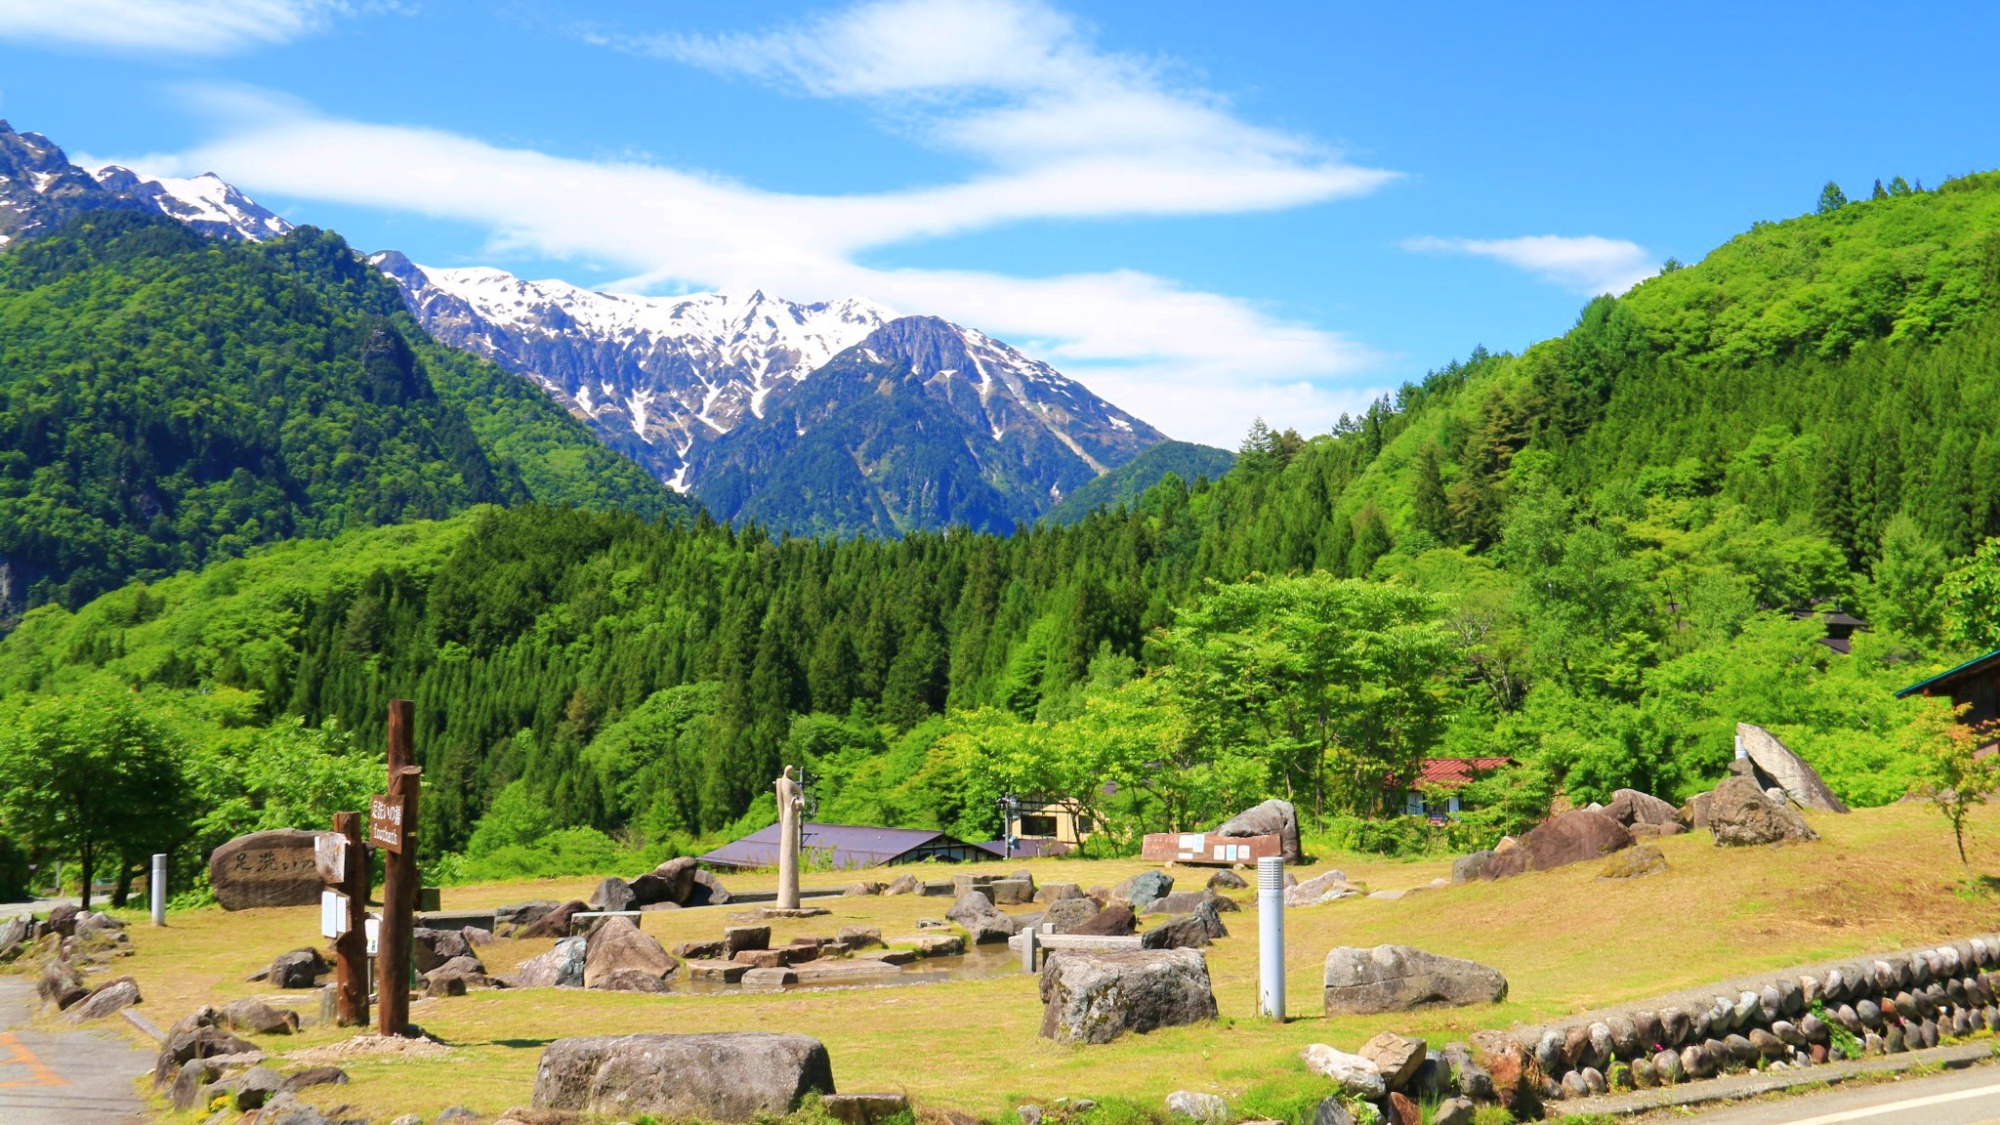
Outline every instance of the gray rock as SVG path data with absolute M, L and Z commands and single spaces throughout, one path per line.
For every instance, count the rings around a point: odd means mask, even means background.
M 1204 958 L 1194 949 L 1175 949 L 1104 953 L 1052 953 L 1040 977 L 1040 994 L 1045 1006 L 1041 1037 L 1078 1043 L 1108 1043 L 1127 1031 L 1142 1033 L 1162 1027 L 1195 1023 L 1216 1018 L 1217 1008 Z
M 1208 880 L 1206 884 L 1207 889 L 1217 891 L 1246 889 L 1249 885 L 1247 881 L 1233 870 L 1223 869 L 1215 872 Z
M 122 977 L 98 986 L 83 999 L 63 1010 L 62 1020 L 74 1024 L 108 1017 L 123 1009 L 142 1002 L 142 997 L 135 981 L 129 977 Z
M 1473 1101 L 1464 1097 L 1454 1097 L 1441 1102 L 1436 1107 L 1430 1119 L 1430 1125 L 1473 1125 L 1476 1107 Z
M 1289 908 L 1303 908 L 1363 894 L 1361 888 L 1348 882 L 1344 872 L 1337 870 L 1330 870 L 1286 888 L 1283 893 L 1285 906 Z
M 191 1061 L 225 1055 L 256 1053 L 256 1046 L 213 1025 L 214 1009 L 206 1009 L 174 1025 L 169 1031 L 159 1053 L 154 1072 L 154 1088 L 160 1089 L 175 1081 L 185 1065 Z
M 1547 819 L 1523 836 L 1516 846 L 1498 853 L 1482 872 L 1482 878 L 1489 880 L 1510 877 L 1528 871 L 1542 871 L 1598 858 L 1631 846 L 1635 840 L 1629 830 L 1604 813 L 1582 809 L 1573 809 Z
M 720 905 L 729 903 L 732 897 L 720 881 L 711 873 L 705 870 L 696 869 L 692 877 L 692 885 L 688 897 L 682 904 L 687 906 Z
M 1814 770 L 1767 730 L 1749 723 L 1737 723 L 1736 733 L 1743 749 L 1760 778 L 1782 789 L 1788 798 L 1802 807 L 1845 814 L 1849 809 Z
M 797 1108 L 806 1095 L 835 1093 L 829 1056 L 820 1041 L 799 1035 L 744 1032 L 682 1035 L 656 1034 L 557 1039 L 544 1050 L 534 1087 L 533 1104 L 536 1108 L 576 1111 L 629 1118 L 642 1114 L 720 1122 L 749 1122 L 762 1115 L 781 1116 Z
M 1507 995 L 1507 981 L 1498 971 L 1471 961 L 1449 958 L 1403 946 L 1383 945 L 1369 949 L 1338 947 L 1327 955 L 1323 974 L 1325 1011 L 1329 1015 L 1386 1013 L 1433 1005 L 1454 1006 L 1497 1002 Z
M 1424 1040 L 1386 1031 L 1379 1033 L 1361 1046 L 1357 1053 L 1375 1065 L 1390 1091 L 1403 1091 L 1410 1085 L 1427 1056 L 1427 1046 Z
M 1172 893 L 1174 884 L 1174 878 L 1162 871 L 1148 870 L 1123 880 L 1112 889 L 1113 900 L 1126 903 L 1135 914 L 1142 913 L 1154 902 Z
M 1217 1095 L 1180 1090 L 1169 1094 L 1165 1100 L 1166 1109 L 1170 1115 L 1187 1118 L 1205 1125 L 1229 1125 L 1230 1113 L 1227 1101 Z
M 981 890 L 967 890 L 946 913 L 948 918 L 966 930 L 973 944 L 1003 943 L 1020 930 L 1019 920 L 999 911 Z
M 665 861 L 657 866 L 649 875 L 633 881 L 633 888 L 643 905 L 662 901 L 685 905 L 693 893 L 699 868 L 696 858 L 684 856 Z
M 1588 1084 L 1581 1070 L 1573 1070 L 1563 1075 L 1560 1083 L 1563 1096 L 1568 1099 L 1578 1099 L 1590 1096 Z
M 1374 1062 L 1362 1056 L 1340 1051 L 1326 1044 L 1313 1043 L 1300 1052 L 1305 1066 L 1310 1073 L 1332 1080 L 1343 1095 L 1370 1101 L 1380 1100 L 1388 1094 L 1387 1082 Z
M 1611 801 L 1605 808 L 1605 813 L 1629 829 L 1642 825 L 1649 825 L 1662 831 L 1671 826 L 1670 834 L 1681 830 L 1677 809 L 1666 801 L 1639 791 L 1627 788 L 1616 790 Z
M 1312 1125 L 1356 1125 L 1355 1119 L 1339 1096 L 1323 1098 L 1315 1110 Z
M 230 1080 L 228 1084 L 232 1089 L 231 1106 L 238 1111 L 243 1112 L 262 1108 L 271 1097 L 280 1092 L 285 1079 L 278 1072 L 268 1067 L 257 1065 Z
M 439 930 L 421 927 L 412 930 L 412 954 L 418 973 L 428 973 L 439 966 L 457 957 L 472 955 L 471 945 L 461 932 L 453 930 Z
M 1588 1093 L 1592 1096 L 1602 1095 L 1608 1092 L 1608 1084 L 1603 1073 L 1594 1067 L 1586 1067 L 1581 1072 Z
M 678 969 L 678 962 L 652 937 L 624 917 L 610 917 L 587 938 L 583 983 L 585 988 L 610 988 L 609 979 L 617 975 L 623 983 L 621 990 L 664 991 L 664 987 L 656 988 L 631 982 L 634 976 L 647 977 L 661 983 Z
M 1296 811 L 1290 802 L 1273 799 L 1264 802 L 1235 816 L 1217 828 L 1214 834 L 1234 838 L 1274 835 L 1279 837 L 1283 856 L 1289 865 L 1303 862 Z
M 278 955 L 271 963 L 266 979 L 269 984 L 279 989 L 307 989 L 316 987 L 318 977 L 328 972 L 330 967 L 316 949 L 302 949 Z
M 329 1065 L 320 1065 L 286 1076 L 279 1091 L 288 1093 L 316 1086 L 346 1084 L 351 1080 L 346 1072 L 338 1067 Z
M 629 883 L 624 879 L 614 876 L 603 879 L 589 900 L 590 909 L 594 911 L 622 911 L 631 906 L 636 897 Z
M 580 935 L 558 941 L 551 950 L 524 961 L 518 968 L 512 978 L 513 985 L 520 988 L 559 987 L 583 988 L 587 953 L 587 938 Z
M 1711 802 L 1708 825 L 1716 844 L 1730 846 L 1751 846 L 1787 842 L 1808 842 L 1818 840 L 1817 835 L 1796 811 L 1774 803 L 1748 779 L 1732 776 L 1718 785 Z
M 906 873 L 891 881 L 884 890 L 883 894 L 894 896 L 899 895 L 918 894 L 922 892 L 922 882 L 914 875 Z
M 882 1125 L 894 1117 L 909 1115 L 909 1103 L 906 1095 L 893 1093 L 828 1094 L 822 1097 L 822 1106 L 830 1117 L 841 1125 Z
M 769 949 L 770 931 L 768 924 L 758 926 L 734 926 L 725 928 L 722 946 L 722 957 L 729 958 L 743 951 Z
M 1453 884 L 1469 883 L 1480 879 L 1487 864 L 1494 858 L 1495 852 L 1490 849 L 1484 849 L 1467 854 L 1454 861 L 1450 878 Z
M 241 998 L 223 1005 L 219 1012 L 219 1023 L 231 1030 L 259 1034 L 290 1034 L 298 1030 L 300 1021 L 296 1012 L 289 1009 L 280 1009 L 253 998 Z
M 1142 949 L 1193 949 L 1207 946 L 1211 939 L 1211 931 L 1201 918 L 1193 913 L 1170 918 L 1145 931 L 1141 936 Z
M 1058 934 L 1072 933 L 1099 913 L 1099 908 L 1094 901 L 1086 897 L 1060 899 L 1049 903 L 1044 915 L 1044 923 L 1051 927 L 1051 932 Z

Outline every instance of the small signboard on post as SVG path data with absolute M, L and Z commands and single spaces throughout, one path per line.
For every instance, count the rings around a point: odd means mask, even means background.
M 348 877 L 347 862 L 347 841 L 345 836 L 337 833 L 319 833 L 315 840 L 315 868 L 321 880 L 330 886 L 337 886 L 345 883 Z
M 403 834 L 406 799 L 402 794 L 372 796 L 370 800 L 369 843 L 395 855 L 403 852 Z
M 1280 836 L 1228 837 L 1204 833 L 1153 833 L 1143 837 L 1141 858 L 1153 862 L 1174 862 L 1192 865 L 1217 866 L 1253 865 L 1263 857 L 1284 854 Z
M 335 940 L 348 931 L 348 896 L 339 891 L 329 889 L 322 892 L 321 909 L 321 937 Z

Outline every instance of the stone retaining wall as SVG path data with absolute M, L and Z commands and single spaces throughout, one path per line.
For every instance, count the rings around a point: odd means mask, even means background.
M 1517 1027 L 1507 1032 L 1533 1056 L 1543 1073 L 1546 1097 L 1577 1098 L 1616 1089 L 1670 1084 L 1753 1067 L 1801 1067 L 1848 1057 L 1913 1050 L 1982 1030 L 1999 1030 L 2000 935 L 1988 935 L 1945 945 L 1833 962 L 1753 977 L 1710 988 L 1689 990 L 1639 1006 L 1592 1013 L 1543 1026 Z

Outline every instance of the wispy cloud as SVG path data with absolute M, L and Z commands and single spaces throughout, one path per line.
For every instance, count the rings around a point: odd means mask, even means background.
M 1156 65 L 1096 50 L 1069 18 L 1032 0 L 890 0 L 761 35 L 623 40 L 615 45 L 785 85 L 810 96 L 894 99 L 898 126 L 975 157 L 985 168 L 960 182 L 853 196 L 770 192 L 710 173 L 643 162 L 573 160 L 436 130 L 334 119 L 284 100 L 229 89 L 200 94 L 224 126 L 220 139 L 190 151 L 120 161 L 156 172 L 190 174 L 211 169 L 251 190 L 468 221 L 490 229 L 489 253 L 584 259 L 631 271 L 622 289 L 761 288 L 803 300 L 865 294 L 899 308 L 951 317 L 1031 349 L 1175 435 L 1233 444 L 1254 415 L 1312 431 L 1363 402 L 1363 394 L 1333 386 L 1379 359 L 1349 337 L 1275 316 L 1250 302 L 1122 268 L 1030 279 L 974 269 L 891 269 L 858 264 L 884 247 L 1027 220 L 1236 213 L 1286 208 L 1375 190 L 1396 174 L 1349 164 L 1309 141 L 1243 122 L 1210 94 L 1169 83 Z
M 157 52 L 194 55 L 226 54 L 252 46 L 290 41 L 321 29 L 332 16 L 348 9 L 343 0 L 0 0 L 0 38 L 37 43 L 54 43 L 124 52 Z
M 1549 281 L 1585 295 L 1620 294 L 1658 271 L 1649 251 L 1634 242 L 1592 236 L 1571 237 L 1547 235 L 1494 240 L 1424 237 L 1403 242 L 1404 249 L 1422 253 L 1464 254 L 1491 258 L 1533 273 Z

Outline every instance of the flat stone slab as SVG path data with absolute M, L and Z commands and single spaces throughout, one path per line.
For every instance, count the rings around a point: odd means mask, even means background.
M 909 965 L 920 959 L 916 951 L 905 949 L 896 950 L 884 949 L 858 953 L 854 955 L 854 960 L 874 960 L 897 966 Z
M 496 930 L 496 914 L 494 910 L 474 911 L 436 911 L 416 914 L 415 927 L 441 930 L 460 930 L 468 926 L 492 932 Z
M 732 912 L 729 916 L 732 921 L 745 922 L 755 922 L 773 919 L 801 919 L 829 915 L 831 910 L 819 907 L 804 907 L 788 909 L 773 907 L 760 907 L 750 911 Z
M 887 939 L 888 944 L 913 946 L 917 957 L 947 956 L 963 954 L 965 946 L 964 939 L 954 934 L 920 934 L 903 936 Z
M 798 983 L 823 983 L 846 980 L 864 980 L 902 973 L 901 967 L 875 958 L 858 958 L 853 960 L 837 960 L 811 963 L 792 969 Z
M 752 967 L 745 963 L 729 960 L 703 959 L 684 961 L 684 968 L 688 971 L 688 980 L 715 983 L 738 983 Z
M 743 975 L 740 982 L 747 986 L 777 986 L 798 983 L 798 970 L 787 967 L 775 968 L 749 968 Z
M 1110 952 L 1142 949 L 1142 937 L 1137 935 L 1128 936 L 1072 934 L 1038 934 L 1034 935 L 1037 945 L 1044 950 L 1082 952 Z

